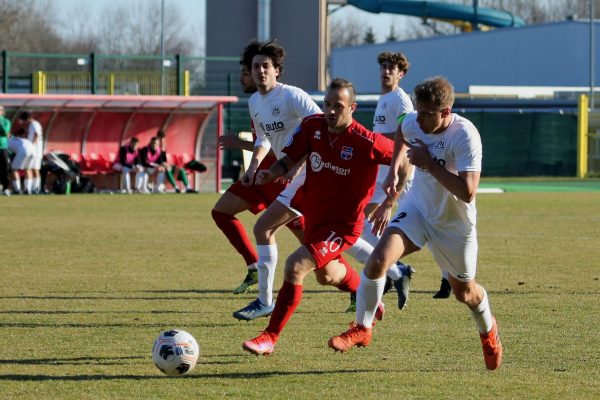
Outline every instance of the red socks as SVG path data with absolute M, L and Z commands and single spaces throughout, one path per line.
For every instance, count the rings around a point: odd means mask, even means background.
M 249 265 L 257 262 L 258 256 L 252 242 L 250 240 L 243 225 L 235 216 L 212 210 L 211 214 L 216 224 L 224 234 L 233 246 L 244 259 L 247 265 Z
M 346 269 L 346 275 L 342 281 L 337 287 L 342 291 L 353 293 L 357 293 L 356 292 L 360 283 L 360 276 L 349 264 L 342 256 L 337 260 L 344 265 Z
M 279 291 L 275 304 L 275 307 L 271 316 L 268 327 L 264 330 L 271 334 L 276 340 L 283 329 L 291 317 L 301 300 L 303 295 L 303 285 L 295 285 L 284 281 L 283 285 Z

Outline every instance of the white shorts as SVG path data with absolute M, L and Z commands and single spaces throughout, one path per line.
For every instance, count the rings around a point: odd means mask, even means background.
M 281 193 L 277 196 L 276 200 L 284 205 L 299 216 L 303 214 L 291 206 L 292 201 L 297 192 L 300 187 L 304 184 L 306 176 L 306 169 L 307 168 L 303 167 L 299 174 L 293 179 Z
M 38 154 L 37 150 L 33 155 L 33 163 L 31 168 L 35 170 L 41 170 L 43 155 L 40 151 Z
M 34 169 L 34 153 L 24 151 L 20 151 L 16 153 L 16 154 L 11 164 L 11 170 L 19 170 Z
M 379 165 L 379 167 L 376 181 L 375 190 L 369 202 L 370 203 L 380 204 L 386 199 L 386 195 L 382 187 L 382 183 L 386 178 L 388 174 L 390 167 L 385 165 Z
M 369 202 L 371 204 L 381 204 L 385 200 L 387 196 L 384 191 L 382 185 L 388 174 L 390 167 L 385 165 L 379 165 L 379 168 L 374 192 Z M 403 188 L 402 192 L 397 201 L 399 203 L 404 196 L 408 191 L 412 185 L 412 179 L 407 180 Z
M 421 212 L 409 201 L 403 201 L 399 206 L 397 213 L 388 226 L 398 228 L 417 246 L 421 248 L 427 245 L 442 272 L 447 272 L 460 281 L 467 282 L 475 279 L 478 247 L 476 230 L 475 226 L 434 226 L 427 222 Z

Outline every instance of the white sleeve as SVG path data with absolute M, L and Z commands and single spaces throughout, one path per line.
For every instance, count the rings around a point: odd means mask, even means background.
M 292 108 L 296 114 L 301 120 L 309 116 L 322 113 L 322 111 L 314 101 L 307 93 L 300 89 L 296 88 L 291 94 L 292 97 L 291 102 Z
M 254 143 L 254 147 L 264 147 L 268 149 L 271 149 L 271 144 L 260 125 L 253 117 L 254 113 L 254 104 L 253 100 L 254 98 L 254 94 L 249 100 L 248 104 L 250 117 L 252 122 L 251 127 L 256 136 L 256 140 Z
M 398 116 L 414 111 L 414 107 L 412 102 L 409 96 L 404 92 L 403 91 L 401 97 L 400 95 L 400 100 L 398 110 Z
M 257 138 L 254 144 L 254 147 L 262 147 L 267 148 L 268 151 L 271 147 L 271 144 L 269 140 L 265 137 L 261 137 L 261 136 L 257 134 Z
M 474 171 L 481 171 L 482 161 L 482 147 L 480 135 L 474 126 L 465 130 L 454 151 L 456 166 L 456 170 L 459 172 Z

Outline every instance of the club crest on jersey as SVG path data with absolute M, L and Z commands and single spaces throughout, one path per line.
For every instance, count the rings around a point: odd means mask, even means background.
M 341 154 L 341 158 L 344 160 L 349 160 L 352 158 L 353 154 L 353 148 L 348 146 L 342 146 Z
M 317 129 L 314 133 L 314 139 L 320 140 L 321 138 L 321 132 L 318 130 Z
M 327 255 L 328 251 L 328 248 L 325 246 L 323 246 L 320 250 L 319 248 L 319 253 L 323 256 Z
M 280 115 L 280 110 L 279 106 L 275 105 L 272 110 L 272 114 L 275 118 L 276 117 Z
M 437 143 L 435 144 L 434 148 L 437 149 L 444 149 L 445 145 L 445 141 L 442 137 L 442 139 L 439 139 Z

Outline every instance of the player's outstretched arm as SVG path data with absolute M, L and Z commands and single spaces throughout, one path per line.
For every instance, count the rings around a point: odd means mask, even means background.
M 295 164 L 289 157 L 285 156 L 272 165 L 270 169 L 266 170 L 261 170 L 256 173 L 256 184 L 264 184 L 268 183 L 285 174 L 290 171 L 290 170 Z
M 254 143 L 252 141 L 244 140 L 237 136 L 233 135 L 227 135 L 218 137 L 217 144 L 221 149 L 237 149 L 249 151 L 253 151 L 254 147 Z
M 410 166 L 406 156 L 407 148 L 401 128 L 401 124 L 398 126 L 394 140 L 394 149 L 388 174 L 383 183 L 383 187 L 384 191 L 388 196 L 397 194 L 404 185 L 407 177 Z
M 302 169 L 305 165 L 305 163 L 307 156 L 305 156 L 298 162 L 292 167 L 291 167 L 289 171 L 282 176 L 277 179 L 277 181 L 279 181 L 283 183 L 289 183 L 300 173 Z
M 392 195 L 388 195 L 384 201 L 375 209 L 369 218 L 369 221 L 373 223 L 372 233 L 376 235 L 381 235 L 388 224 L 391 218 L 394 205 L 399 197 L 400 191 L 399 191 Z
M 252 158 L 249 166 L 247 170 L 242 177 L 241 180 L 242 185 L 249 186 L 253 184 L 255 174 L 257 170 L 260 163 L 268 153 L 270 149 L 270 147 L 259 146 L 254 146 Z

